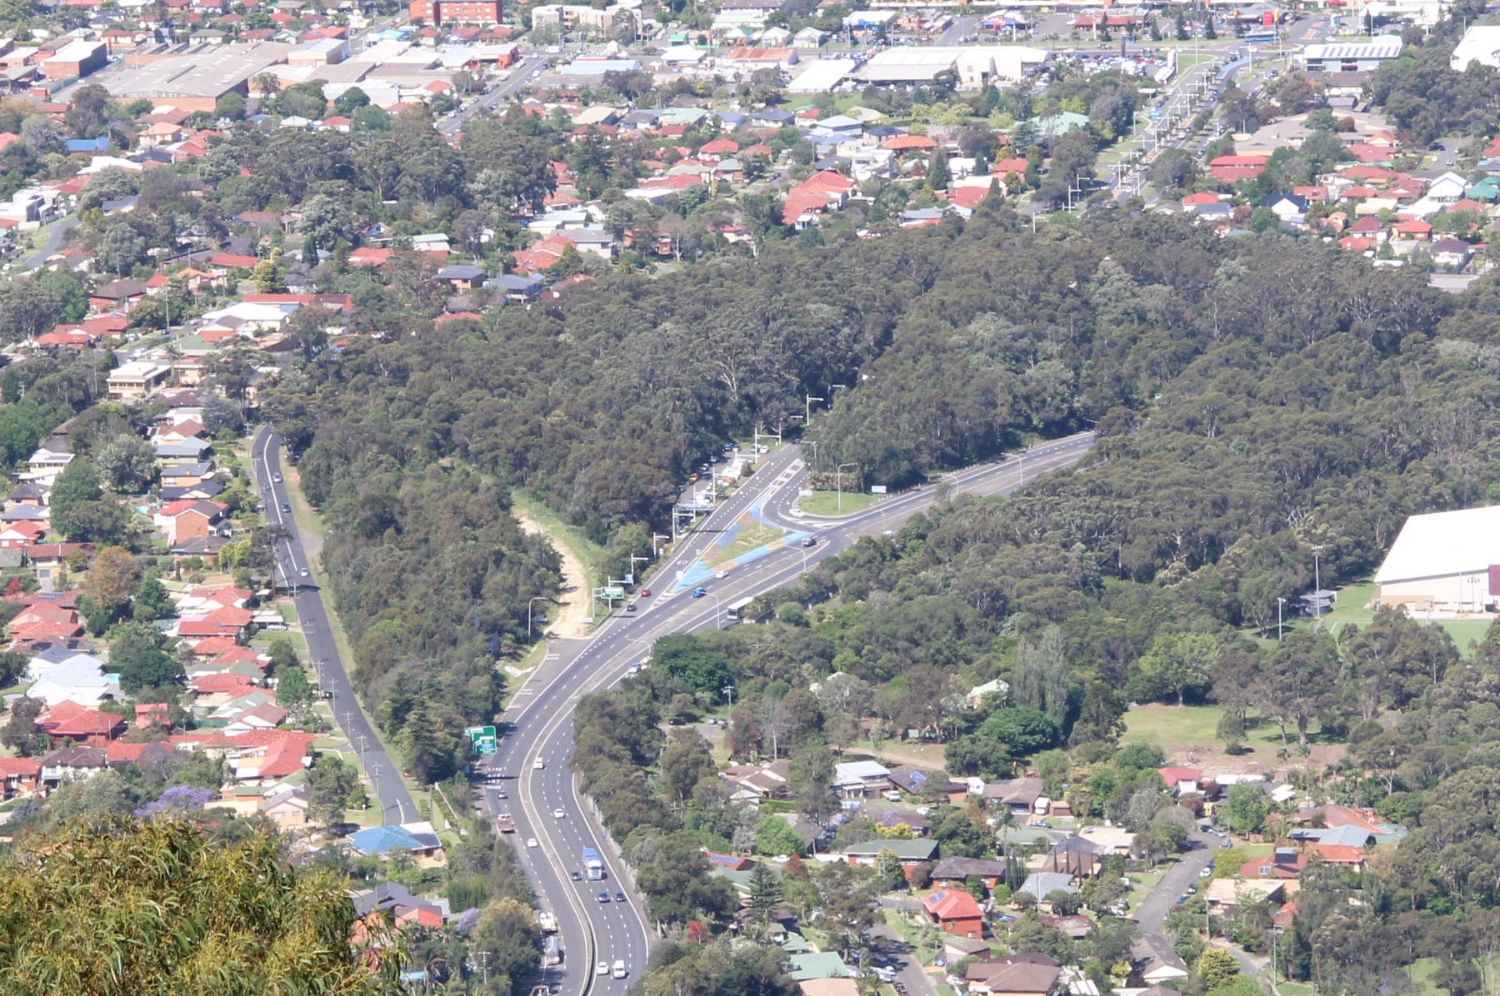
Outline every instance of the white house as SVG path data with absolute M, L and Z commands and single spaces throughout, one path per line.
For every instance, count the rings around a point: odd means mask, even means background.
M 92 707 L 109 698 L 120 698 L 118 676 L 104 674 L 99 660 L 86 655 L 81 655 L 60 665 L 45 677 L 35 683 L 27 692 L 28 697 L 44 700 L 49 708 L 70 700 L 81 705 Z

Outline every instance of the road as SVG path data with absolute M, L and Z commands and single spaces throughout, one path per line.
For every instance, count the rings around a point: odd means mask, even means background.
M 546 68 L 553 58 L 544 54 L 532 54 L 522 58 L 511 67 L 507 78 L 499 82 L 490 91 L 474 100 L 451 117 L 439 122 L 439 131 L 447 138 L 451 138 L 462 129 L 465 120 L 483 108 L 493 109 L 499 105 L 508 103 L 531 82 L 533 73 Z
M 311 578 L 311 567 L 297 526 L 291 515 L 281 509 L 291 500 L 285 483 L 276 479 L 281 476 L 280 457 L 281 437 L 268 428 L 261 428 L 251 443 L 252 467 L 264 505 L 266 524 L 284 528 L 286 536 L 277 549 L 279 585 L 291 591 L 321 692 L 330 693 L 329 704 L 339 726 L 356 751 L 374 790 L 385 824 L 398 824 L 418 820 L 419 811 L 395 764 L 385 750 L 355 696 L 327 622 L 329 616 L 320 592 Z
M 1159 883 L 1153 887 L 1135 911 L 1133 917 L 1143 935 L 1155 938 L 1163 950 L 1171 950 L 1172 946 L 1165 932 L 1165 921 L 1174 904 L 1185 895 L 1188 886 L 1196 886 L 1207 880 L 1199 878 L 1201 871 L 1209 865 L 1219 851 L 1221 839 L 1205 833 L 1195 832 L 1190 835 L 1191 848 L 1167 869 Z
M 54 225 L 48 235 L 48 239 L 42 249 L 35 253 L 20 260 L 18 265 L 25 268 L 34 269 L 40 268 L 50 256 L 59 251 L 68 232 L 77 227 L 81 223 L 76 215 L 65 219 Z
M 979 17 L 965 17 L 961 16 L 954 19 L 953 23 L 932 43 L 938 46 L 956 46 L 964 43 L 965 39 L 977 31 L 980 21 Z
M 655 594 L 638 600 L 639 611 L 606 620 L 591 640 L 551 645 L 544 661 L 520 689 L 501 721 L 503 740 L 488 768 L 500 774 L 508 800 L 486 791 L 490 812 L 508 811 L 515 819 L 517 852 L 543 907 L 558 915 L 564 960 L 544 978 L 557 992 L 623 994 L 647 962 L 651 940 L 642 903 L 623 877 L 626 873 L 568 769 L 577 697 L 620 681 L 631 664 L 644 658 L 657 638 L 668 633 L 698 631 L 725 624 L 722 608 L 736 600 L 785 586 L 818 561 L 848 549 L 863 536 L 882 536 L 937 500 L 940 488 L 933 484 L 883 501 L 860 513 L 831 521 L 790 514 L 806 472 L 797 447 L 786 447 L 764 459 L 754 475 L 681 541 L 673 555 L 660 565 L 649 582 Z M 693 565 L 722 530 L 757 502 L 771 521 L 817 534 L 816 546 L 778 549 L 709 583 L 705 598 L 671 590 L 678 575 Z M 949 475 L 950 491 L 983 495 L 1007 493 L 1048 470 L 1076 463 L 1092 445 L 1092 434 L 1083 434 L 1032 448 L 1023 455 Z M 598 848 L 608 870 L 605 882 L 571 881 L 568 871 L 581 869 L 580 852 L 585 845 Z M 594 963 L 624 959 L 631 974 L 625 981 L 594 975 Z M 602 885 L 610 888 L 610 902 L 596 901 Z M 616 890 L 627 894 L 625 904 L 612 899 Z

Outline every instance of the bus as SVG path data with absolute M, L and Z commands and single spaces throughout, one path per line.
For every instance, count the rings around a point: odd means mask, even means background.
M 746 618 L 746 611 L 754 600 L 754 597 L 747 597 L 732 603 L 727 607 L 727 616 L 730 621 L 739 621 Z

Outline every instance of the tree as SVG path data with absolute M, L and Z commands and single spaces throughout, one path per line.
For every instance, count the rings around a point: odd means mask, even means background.
M 801 853 L 803 849 L 802 838 L 786 821 L 776 814 L 767 814 L 761 819 L 756 832 L 755 853 L 768 856 L 781 856 Z
M 309 771 L 310 794 L 308 801 L 308 815 L 319 823 L 328 826 L 341 822 L 350 797 L 360 785 L 357 769 L 334 753 L 324 753 L 319 756 Z
M 314 700 L 313 689 L 305 669 L 300 666 L 292 666 L 279 671 L 276 686 L 276 698 L 279 705 L 293 712 L 299 712 L 307 708 Z
M 185 683 L 185 672 L 181 663 L 164 649 L 165 636 L 147 623 L 133 622 L 116 625 L 109 633 L 109 660 L 111 667 L 119 671 L 121 688 L 126 694 L 135 695 L 141 691 L 179 687 Z
M 978 735 L 998 741 L 1012 757 L 1025 757 L 1055 745 L 1059 738 L 1059 727 L 1044 713 L 1037 709 L 1025 707 L 997 709 L 978 728 Z
M 0 732 L 0 742 L 24 757 L 38 756 L 50 748 L 50 737 L 37 726 L 37 719 L 47 707 L 42 699 L 21 695 L 12 701 L 5 727 Z
M 115 622 L 130 614 L 132 596 L 136 589 L 140 570 L 136 559 L 129 551 L 119 547 L 107 546 L 98 551 L 89 569 L 80 608 L 89 621 L 90 628 L 101 633 Z
M 692 731 L 686 736 L 680 737 L 674 736 L 673 741 L 663 753 L 660 763 L 664 784 L 675 799 L 680 802 L 690 798 L 694 788 L 702 779 L 715 777 L 717 770 L 708 742 Z
M 1239 974 L 1239 966 L 1232 953 L 1222 948 L 1209 947 L 1204 950 L 1198 964 L 1198 974 L 1206 990 L 1213 990 L 1232 983 Z
M 211 436 L 215 436 L 222 431 L 228 431 L 237 434 L 243 430 L 244 422 L 243 412 L 239 405 L 228 399 L 216 395 L 204 400 L 202 418 L 205 430 Z
M 102 475 L 116 491 L 126 494 L 139 494 L 156 477 L 156 458 L 154 449 L 148 441 L 132 434 L 121 434 L 97 451 L 94 458 Z
M 950 171 L 946 153 L 940 148 L 934 150 L 929 160 L 927 172 L 927 183 L 934 190 L 945 190 L 950 182 Z
M 298 224 L 299 231 L 304 234 L 306 251 L 321 249 L 333 252 L 341 245 L 352 244 L 356 237 L 354 217 L 345 201 L 320 192 L 309 197 L 301 205 L 302 216 Z M 322 309 L 302 309 L 314 313 Z
M 33 835 L 0 862 L 0 894 L 5 895 L 6 960 L 0 966 L 0 990 L 20 996 L 66 992 L 121 993 L 266 992 L 280 990 L 334 992 L 355 996 L 399 996 L 398 960 L 385 953 L 391 937 L 382 926 L 366 923 L 358 933 L 344 877 L 285 864 L 283 845 L 274 829 L 251 829 L 233 843 L 205 830 L 189 815 L 141 821 L 79 822 L 54 834 Z M 94 897 L 109 894 L 120 915 L 102 917 Z M 172 915 L 140 916 L 143 909 L 172 911 Z
M 153 569 L 143 577 L 133 597 L 131 612 L 132 618 L 141 621 L 153 621 L 169 618 L 177 613 L 175 605 L 170 598 L 165 587 Z
M 1258 785 L 1249 783 L 1241 783 L 1230 786 L 1223 810 L 1227 823 L 1236 833 L 1247 834 L 1260 832 L 1270 808 L 1267 797 Z
M 782 901 L 783 893 L 779 876 L 763 861 L 757 861 L 752 869 L 749 879 L 749 907 L 757 922 L 763 925 L 769 922 L 773 912 Z
M 98 501 L 103 495 L 99 473 L 93 462 L 85 458 L 75 457 L 57 478 L 50 496 L 51 518 L 53 526 L 69 539 L 82 539 L 85 534 L 83 525 L 75 513 L 84 505 Z
M 1185 695 L 1189 690 L 1200 691 L 1207 688 L 1212 670 L 1219 657 L 1218 644 L 1211 635 L 1197 633 L 1170 633 L 1159 636 L 1136 663 L 1136 680 L 1131 690 L 1132 697 L 1139 699 L 1154 699 L 1170 694 L 1175 695 L 1179 706 L 1184 704 Z
M 1012 770 L 1012 758 L 1006 746 L 998 741 L 985 736 L 975 735 L 966 735 L 949 742 L 944 749 L 944 760 L 949 771 L 956 775 L 967 776 L 977 775 L 991 779 L 1000 777 Z
M 95 241 L 95 258 L 98 265 L 104 272 L 122 277 L 128 275 L 145 257 L 147 246 L 146 240 L 128 223 L 120 221 L 108 225 L 101 230 Z

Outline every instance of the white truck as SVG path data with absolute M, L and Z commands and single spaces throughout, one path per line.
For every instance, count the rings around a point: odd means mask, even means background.
M 547 911 L 539 911 L 537 914 L 537 921 L 539 929 L 545 934 L 555 933 L 558 929 L 558 923 L 554 914 Z

